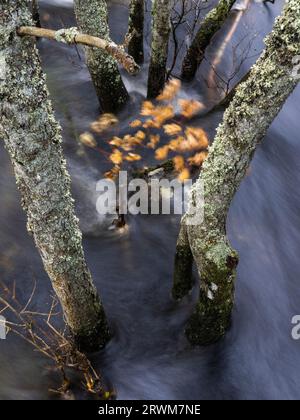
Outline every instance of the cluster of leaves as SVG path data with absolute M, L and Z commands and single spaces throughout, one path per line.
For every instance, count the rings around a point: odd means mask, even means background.
M 125 163 L 142 161 L 142 156 L 139 151 L 143 148 L 153 150 L 154 156 L 157 161 L 162 161 L 172 157 L 175 169 L 178 173 L 178 179 L 182 181 L 189 178 L 191 167 L 200 167 L 207 157 L 208 139 L 204 129 L 187 125 L 186 121 L 194 117 L 204 106 L 196 100 L 179 99 L 178 96 L 181 86 L 180 80 L 172 79 L 166 86 L 162 93 L 156 99 L 156 103 L 148 101 L 143 102 L 140 112 L 140 117 L 129 124 L 131 129 L 137 130 L 132 134 L 127 134 L 122 137 L 115 136 L 108 141 L 113 151 L 107 156 L 113 167 L 104 175 L 108 178 L 115 179 Z M 91 131 L 98 134 L 102 133 L 119 122 L 113 114 L 103 114 L 99 119 L 91 124 Z M 82 143 L 89 147 L 98 147 L 93 134 L 88 132 L 81 135 L 80 139 Z M 168 137 L 168 141 L 163 144 L 161 139 L 162 131 Z M 180 108 L 180 116 L 176 119 L 176 110 Z

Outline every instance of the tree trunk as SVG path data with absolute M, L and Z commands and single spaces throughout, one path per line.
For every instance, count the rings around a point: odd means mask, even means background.
M 155 98 L 163 90 L 166 79 L 166 68 L 168 56 L 168 49 L 170 29 L 171 0 L 154 0 L 152 15 L 153 13 L 151 57 L 148 80 L 148 98 Z
M 290 0 L 285 7 L 282 16 L 277 19 L 272 33 L 266 38 L 266 49 L 252 70 L 246 81 L 240 84 L 225 114 L 199 178 L 194 187 L 195 192 L 202 184 L 204 188 L 204 220 L 202 224 L 194 226 L 188 224 L 188 214 L 183 218 L 187 231 L 184 244 L 179 238 L 179 247 L 190 245 L 201 279 L 200 286 L 200 299 L 188 325 L 186 332 L 190 341 L 195 344 L 209 344 L 221 338 L 230 324 L 231 314 L 234 302 L 234 287 L 238 258 L 237 254 L 231 247 L 226 237 L 226 219 L 229 207 L 250 163 L 256 148 L 263 138 L 274 119 L 297 84 L 297 80 L 293 75 L 293 64 L 295 56 L 300 55 L 300 0 Z M 184 289 L 185 276 L 181 275 Z M 177 275 L 175 287 L 179 288 Z M 191 194 L 191 200 L 195 199 L 195 193 Z
M 220 0 L 217 6 L 207 14 L 191 45 L 188 49 L 183 62 L 181 76 L 182 80 L 189 81 L 195 76 L 197 70 L 204 58 L 206 49 L 210 43 L 213 37 L 222 26 L 227 18 L 233 5 L 236 0 Z
M 22 38 L 17 35 L 16 29 L 23 25 L 32 25 L 31 13 L 26 0 L 2 0 L 0 8 L 0 135 L 11 158 L 17 184 L 21 194 L 23 207 L 28 217 L 28 230 L 33 236 L 54 289 L 61 303 L 67 323 L 80 349 L 87 351 L 98 349 L 106 343 L 109 334 L 104 312 L 85 261 L 82 245 L 82 237 L 75 214 L 70 189 L 70 181 L 62 151 L 61 129 L 55 119 L 34 39 L 30 37 Z
M 38 0 L 32 0 L 32 13 L 33 19 L 36 24 L 37 27 L 41 27 L 41 24 L 39 10 Z
M 86 47 L 86 59 L 88 68 L 102 109 L 106 112 L 113 112 L 119 110 L 125 104 L 129 97 L 127 91 L 123 82 L 115 60 L 108 54 L 96 48 Z M 82 32 L 92 36 L 98 37 L 103 39 L 110 40 L 109 32 L 108 19 L 107 4 L 105 0 L 75 0 L 74 5 L 77 22 Z
M 138 64 L 142 64 L 144 60 L 144 45 L 143 47 L 144 41 L 144 0 L 131 0 L 130 5 L 129 23 L 128 34 L 131 38 L 128 45 L 128 52 L 135 60 Z

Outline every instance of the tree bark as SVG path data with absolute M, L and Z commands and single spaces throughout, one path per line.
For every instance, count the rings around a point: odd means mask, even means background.
M 12 163 L 23 206 L 28 218 L 28 231 L 32 234 L 54 289 L 61 303 L 66 321 L 79 348 L 85 351 L 96 350 L 105 344 L 109 336 L 104 311 L 85 261 L 82 245 L 82 237 L 74 210 L 70 189 L 70 181 L 62 151 L 61 128 L 55 119 L 34 39 L 30 37 L 23 38 L 17 35 L 17 28 L 24 25 L 32 25 L 31 13 L 28 0 L 2 0 L 0 7 L 0 136 L 4 141 Z
M 142 64 L 144 60 L 144 4 L 144 0 L 131 0 L 130 4 L 129 25 L 128 31 L 128 35 L 130 39 L 128 46 L 128 52 L 135 60 L 138 64 Z
M 198 68 L 203 60 L 205 55 L 205 51 L 217 31 L 221 28 L 228 16 L 232 7 L 236 0 L 220 0 L 217 6 L 207 14 L 191 45 L 188 49 L 185 57 L 183 61 L 181 76 L 182 80 L 188 81 L 192 80 L 196 73 Z
M 284 9 L 282 16 L 277 19 L 272 32 L 266 39 L 266 49 L 251 71 L 247 80 L 238 86 L 235 95 L 225 113 L 222 123 L 219 127 L 213 144 L 210 148 L 208 157 L 203 166 L 201 174 L 194 186 L 194 191 L 191 195 L 191 203 L 195 198 L 195 192 L 202 184 L 204 188 L 204 222 L 194 226 L 188 224 L 189 215 L 182 218 L 187 230 L 184 243 L 179 241 L 180 248 L 190 246 L 201 279 L 199 301 L 186 329 L 186 333 L 190 341 L 195 344 L 209 344 L 221 338 L 225 333 L 230 324 L 231 314 L 234 303 L 234 288 L 238 255 L 231 247 L 226 236 L 226 220 L 229 207 L 250 163 L 256 148 L 265 135 L 269 127 L 298 83 L 293 73 L 294 57 L 300 55 L 300 4 L 298 0 L 289 0 Z M 186 280 L 182 275 L 183 286 Z M 177 278 L 175 287 L 179 287 Z
M 171 2 L 170 0 L 154 0 L 152 15 L 153 14 L 152 34 L 151 57 L 148 80 L 148 98 L 151 99 L 159 95 L 163 88 L 166 80 L 166 68 L 168 56 L 168 52 L 169 36 L 171 27 L 170 24 Z
M 95 48 L 86 47 L 86 59 L 88 68 L 102 109 L 107 112 L 113 112 L 118 110 L 125 104 L 129 97 L 128 93 L 123 82 L 115 60 L 105 52 Z M 105 0 L 75 0 L 74 3 L 75 12 L 78 25 L 83 33 L 110 41 L 108 21 L 108 17 L 107 4 Z

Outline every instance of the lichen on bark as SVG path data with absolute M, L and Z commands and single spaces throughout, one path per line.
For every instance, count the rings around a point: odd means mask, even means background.
M 104 51 L 90 47 L 85 47 L 86 59 L 88 68 L 101 106 L 104 111 L 117 111 L 125 104 L 129 97 L 128 93 L 121 77 L 116 61 L 108 54 Z M 107 1 L 103 0 L 74 0 L 74 7 L 78 26 L 82 32 L 92 36 L 98 37 L 103 39 L 110 40 L 108 21 Z
M 191 80 L 195 75 L 197 70 L 204 58 L 206 48 L 207 48 L 216 32 L 221 28 L 229 14 L 232 7 L 236 0 L 220 0 L 217 6 L 208 13 L 195 36 L 194 40 L 188 49 L 182 65 L 181 78 L 186 81 Z
M 187 233 L 185 246 L 190 246 L 200 277 L 200 297 L 196 308 L 189 322 L 186 332 L 190 341 L 195 344 L 209 344 L 221 338 L 230 325 L 231 313 L 234 302 L 234 288 L 238 258 L 236 251 L 231 248 L 226 235 L 226 218 L 232 200 L 244 176 L 256 149 L 288 97 L 297 85 L 297 80 L 293 76 L 293 67 L 294 57 L 300 54 L 300 4 L 298 0 L 289 0 L 284 9 L 282 16 L 277 19 L 272 32 L 265 41 L 266 47 L 264 52 L 252 69 L 247 80 L 239 85 L 233 99 L 224 114 L 223 121 L 219 127 L 213 144 L 210 148 L 208 158 L 204 163 L 198 182 L 204 186 L 204 220 L 201 225 L 186 225 Z
M 164 86 L 166 79 L 166 69 L 168 57 L 168 48 L 170 31 L 171 27 L 170 22 L 171 4 L 171 0 L 154 0 L 152 13 L 153 17 L 152 30 L 151 57 L 148 79 L 148 98 L 155 98 L 160 93 Z
M 55 119 L 39 57 L 35 44 L 34 38 L 22 38 L 17 35 L 17 27 L 32 24 L 29 2 L 25 0 L 10 1 L 2 0 L 0 7 L 0 49 L 1 53 L 0 106 L 0 137 L 4 142 L 12 163 L 18 188 L 21 194 L 23 208 L 27 215 L 27 227 L 33 237 L 53 286 L 62 306 L 67 324 L 70 328 L 76 342 L 81 349 L 86 351 L 98 349 L 105 344 L 109 336 L 104 311 L 85 261 L 82 245 L 82 237 L 74 210 L 74 203 L 70 190 L 70 181 L 62 151 L 61 128 Z

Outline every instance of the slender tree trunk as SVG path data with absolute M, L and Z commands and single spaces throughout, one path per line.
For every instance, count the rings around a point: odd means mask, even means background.
M 86 47 L 86 55 L 87 65 L 101 106 L 104 111 L 115 111 L 119 109 L 125 104 L 129 97 L 127 91 L 123 82 L 115 60 L 108 54 L 98 49 Z M 74 0 L 75 13 L 78 25 L 83 33 L 93 36 L 108 40 L 110 39 L 109 32 L 107 4 L 105 0 Z
M 168 49 L 170 29 L 171 0 L 154 0 L 152 15 L 153 13 L 151 57 L 148 80 L 148 98 L 154 98 L 160 93 L 164 86 L 166 79 L 166 68 L 168 56 Z
M 30 37 L 22 38 L 17 35 L 16 29 L 23 25 L 33 25 L 28 0 L 2 0 L 0 7 L 0 135 L 10 156 L 19 190 L 22 198 L 22 205 L 28 217 L 28 230 L 33 236 L 54 289 L 61 303 L 67 323 L 80 349 L 87 351 L 97 349 L 104 345 L 108 338 L 108 330 L 104 312 L 85 260 L 82 244 L 82 237 L 75 214 L 70 189 L 70 181 L 62 151 L 61 129 L 55 119 L 34 39 Z
M 230 324 L 231 314 L 234 302 L 234 288 L 238 255 L 231 247 L 226 236 L 226 220 L 229 207 L 250 163 L 256 148 L 263 138 L 272 122 L 297 84 L 297 80 L 293 75 L 293 65 L 295 56 L 300 55 L 300 2 L 296 0 L 289 0 L 281 17 L 277 19 L 273 31 L 266 39 L 266 50 L 253 68 L 247 80 L 240 84 L 229 106 L 225 112 L 223 121 L 218 129 L 217 134 L 199 178 L 194 187 L 194 191 L 191 196 L 192 203 L 195 198 L 195 192 L 202 184 L 204 188 L 204 222 L 194 226 L 188 224 L 188 214 L 183 218 L 188 234 L 179 238 L 179 247 L 190 247 L 201 278 L 199 301 L 186 330 L 189 340 L 195 344 L 209 344 L 221 338 Z M 182 290 L 186 285 L 185 275 L 180 273 L 183 282 Z M 175 287 L 179 288 L 177 274 Z M 187 266 L 186 273 L 191 269 Z M 180 266 L 185 268 L 185 262 Z
M 135 60 L 138 64 L 142 64 L 144 60 L 144 7 L 144 0 L 131 0 L 130 5 L 129 23 L 128 34 L 131 38 L 128 45 L 128 52 Z
M 182 65 L 182 69 L 181 78 L 187 81 L 191 80 L 195 75 L 197 70 L 204 58 L 206 49 L 210 43 L 213 37 L 222 26 L 227 18 L 233 5 L 236 0 L 220 0 L 217 6 L 207 14 L 191 45 L 188 49 Z
M 32 0 L 32 11 L 33 19 L 35 22 L 37 27 L 41 27 L 41 24 L 39 10 L 38 0 Z

